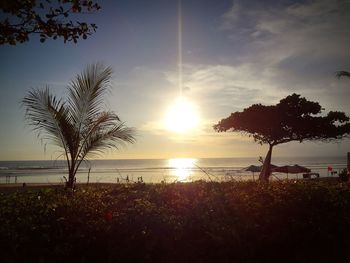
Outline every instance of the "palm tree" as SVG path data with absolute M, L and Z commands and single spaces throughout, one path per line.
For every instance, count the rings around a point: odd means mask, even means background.
M 336 73 L 336 77 L 340 78 L 341 77 L 345 76 L 346 77 L 350 77 L 350 72 L 344 71 L 337 71 Z
M 69 174 L 68 175 L 67 187 L 72 188 L 74 184 L 76 173 L 82 161 L 88 159 L 91 155 L 100 153 L 109 148 L 115 148 L 126 143 L 135 143 L 134 130 L 125 126 L 114 112 L 104 110 L 103 95 L 109 90 L 112 71 L 110 67 L 104 67 L 100 64 L 95 64 L 89 66 L 68 85 L 68 97 L 67 102 L 57 98 L 49 91 L 48 87 L 42 90 L 36 89 L 30 90 L 22 102 L 26 110 L 26 118 L 28 122 L 43 140 L 49 140 L 54 144 L 62 148 L 67 164 Z

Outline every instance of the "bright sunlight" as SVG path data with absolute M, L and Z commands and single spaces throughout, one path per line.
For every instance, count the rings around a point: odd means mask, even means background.
M 197 111 L 192 103 L 182 98 L 179 98 L 168 110 L 165 117 L 164 123 L 166 128 L 171 131 L 179 133 L 184 133 L 189 131 L 193 129 L 198 125 L 199 119 Z
M 172 168 L 171 173 L 171 175 L 177 177 L 178 182 L 179 181 L 188 181 L 195 167 L 195 164 L 197 160 L 192 158 L 176 158 L 172 159 L 169 159 L 168 162 L 169 167 Z

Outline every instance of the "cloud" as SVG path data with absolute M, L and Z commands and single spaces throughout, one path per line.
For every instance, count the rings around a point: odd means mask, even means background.
M 213 60 L 205 64 L 186 63 L 183 67 L 183 95 L 198 106 L 202 121 L 200 127 L 189 134 L 179 136 L 164 129 L 163 120 L 166 108 L 175 100 L 179 93 L 178 86 L 178 71 L 169 69 L 135 68 L 125 85 L 125 90 L 135 98 L 135 111 L 143 113 L 138 115 L 143 117 L 139 129 L 147 136 L 153 136 L 157 140 L 167 138 L 166 142 L 173 146 L 178 145 L 186 145 L 192 149 L 227 154 L 231 149 L 240 152 L 246 151 L 252 153 L 258 147 L 251 139 L 234 133 L 215 133 L 211 127 L 221 119 L 228 116 L 231 112 L 238 111 L 257 103 L 274 104 L 284 97 L 294 92 L 300 94 L 308 99 L 318 101 L 327 110 L 338 110 L 350 112 L 348 100 L 350 96 L 350 81 L 346 79 L 336 79 L 333 73 L 338 70 L 350 70 L 350 56 L 348 45 L 350 41 L 350 32 L 347 27 L 350 22 L 349 14 L 350 8 L 346 1 L 330 1 L 318 0 L 305 2 L 279 1 L 234 1 L 230 9 L 222 15 L 218 33 L 226 35 L 226 39 L 232 46 L 224 50 L 215 50 L 215 55 L 225 59 Z M 259 148 L 260 154 L 267 150 L 263 147 Z
M 248 63 L 239 65 L 225 65 L 221 64 L 213 65 L 185 65 L 183 70 L 184 74 L 183 78 L 185 86 L 190 88 L 184 95 L 197 104 L 208 120 L 216 120 L 236 110 L 240 110 L 253 104 L 263 102 L 272 103 L 276 101 L 281 97 L 275 89 L 274 84 L 269 82 L 269 72 L 261 71 L 257 71 L 254 65 Z M 169 82 L 176 82 L 176 72 L 168 72 L 166 75 Z
M 341 0 L 335 1 L 320 0 L 296 2 L 280 1 L 267 1 L 262 4 L 257 1 L 242 1 L 236 0 L 228 11 L 222 17 L 222 21 L 219 29 L 227 34 L 227 37 L 232 44 L 241 43 L 242 47 L 234 55 L 234 59 L 244 65 L 249 65 L 252 72 L 263 71 L 261 75 L 251 74 L 252 79 L 262 78 L 265 83 L 270 83 L 280 94 L 296 92 L 320 101 L 331 91 L 334 97 L 332 101 L 338 101 L 338 107 L 346 111 L 350 110 L 349 104 L 344 103 L 343 95 L 350 96 L 349 86 L 334 78 L 334 72 L 338 70 L 350 70 L 350 55 L 349 51 L 350 35 L 348 28 L 350 21 L 350 2 Z
M 185 64 L 183 71 L 183 85 L 187 89 L 183 94 L 189 101 L 195 105 L 200 117 L 200 124 L 191 134 L 178 136 L 170 132 L 164 128 L 164 121 L 165 111 L 158 108 L 162 115 L 155 115 L 140 127 L 141 130 L 151 134 L 162 136 L 169 136 L 174 141 L 198 142 L 212 138 L 224 138 L 213 131 L 213 125 L 223 118 L 228 116 L 231 112 L 240 111 L 249 106 L 256 103 L 273 103 L 278 101 L 282 96 L 276 91 L 271 83 L 267 83 L 263 80 L 268 78 L 261 77 L 267 73 L 261 72 L 254 72 L 254 67 L 248 64 L 235 66 L 233 65 L 195 65 Z M 177 71 L 168 71 L 163 74 L 170 86 L 177 87 Z M 175 99 L 173 96 L 173 100 L 168 99 L 168 108 Z M 171 94 L 164 97 L 171 98 Z
M 222 16 L 222 22 L 219 27 L 220 30 L 230 30 L 234 28 L 239 18 L 239 14 L 240 10 L 238 2 L 233 2 L 233 4 L 231 8 L 225 13 Z

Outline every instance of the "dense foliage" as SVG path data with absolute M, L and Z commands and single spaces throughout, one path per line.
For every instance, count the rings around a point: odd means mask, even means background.
M 128 185 L 81 187 L 73 193 L 60 188 L 50 188 L 33 191 L 25 190 L 13 193 L 2 193 L 0 197 L 0 242 L 2 262 L 188 262 L 337 262 L 346 262 L 350 245 L 350 189 L 347 183 L 328 184 L 320 182 L 273 182 L 267 185 L 251 182 L 233 183 L 212 183 L 197 182 L 188 184 Z
M 40 36 L 40 41 L 43 42 L 49 38 L 63 38 L 64 42 L 69 41 L 76 43 L 79 38 L 85 39 L 94 32 L 96 31 L 97 27 L 94 23 L 90 24 L 80 21 L 72 21 L 72 16 L 80 14 L 92 13 L 99 10 L 100 6 L 93 1 L 67 0 L 0 0 L 0 12 L 1 16 L 0 25 L 0 45 L 7 44 L 14 45 L 28 41 L 30 35 L 36 34 Z
M 325 115 L 321 115 L 323 109 L 318 102 L 309 101 L 297 94 L 292 94 L 283 99 L 277 104 L 268 106 L 260 104 L 255 104 L 245 109 L 241 112 L 233 112 L 230 116 L 219 121 L 218 124 L 214 125 L 214 129 L 219 132 L 231 131 L 243 133 L 253 137 L 253 139 L 261 144 L 269 144 L 269 150 L 265 159 L 265 163 L 260 175 L 260 179 L 266 180 L 270 175 L 270 166 L 272 150 L 274 146 L 292 141 L 297 141 L 301 142 L 309 140 L 327 141 L 341 139 L 345 136 L 350 134 L 350 126 L 349 117 L 343 112 L 337 112 L 331 111 Z

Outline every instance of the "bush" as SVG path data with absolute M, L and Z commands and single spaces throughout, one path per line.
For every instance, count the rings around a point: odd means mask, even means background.
M 252 182 L 207 183 L 203 182 L 149 185 L 145 184 L 79 187 L 73 194 L 60 189 L 48 189 L 0 194 L 0 250 L 2 262 L 146 262 L 316 262 L 340 262 L 350 248 L 350 218 L 348 214 L 350 210 L 350 190 L 348 184 L 335 183 L 294 181 L 263 184 Z
M 339 174 L 339 176 L 340 180 L 345 182 L 349 181 L 349 175 L 347 169 L 343 169 Z

